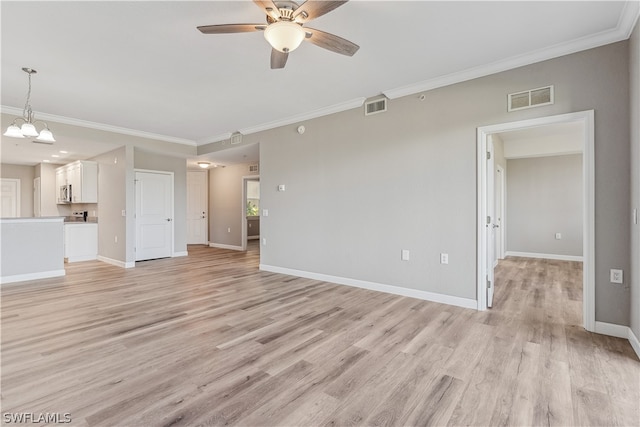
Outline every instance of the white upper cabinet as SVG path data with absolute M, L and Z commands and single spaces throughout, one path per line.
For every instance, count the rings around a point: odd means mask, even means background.
M 97 162 L 91 161 L 77 161 L 56 169 L 56 189 L 57 193 L 56 198 L 59 203 L 64 203 L 60 198 L 60 187 L 64 185 L 71 185 L 71 189 L 72 203 L 97 203 L 97 168 Z

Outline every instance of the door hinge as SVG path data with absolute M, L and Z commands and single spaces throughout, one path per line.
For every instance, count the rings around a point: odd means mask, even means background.
M 491 152 L 488 151 L 486 154 L 486 159 L 489 160 L 491 159 Z
M 487 289 L 490 289 L 492 287 L 492 283 L 487 277 Z
M 486 223 L 487 225 L 491 224 L 491 216 L 487 216 L 486 219 Z

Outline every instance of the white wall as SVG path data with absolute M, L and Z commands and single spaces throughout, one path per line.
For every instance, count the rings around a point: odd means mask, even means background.
M 583 219 L 582 212 L 583 202 L 582 155 L 571 155 L 517 159 L 507 159 L 508 172 L 507 179 L 507 252 L 530 253 L 542 256 L 553 256 L 581 257 L 583 253 Z M 555 238 L 555 233 L 561 233 L 561 240 Z

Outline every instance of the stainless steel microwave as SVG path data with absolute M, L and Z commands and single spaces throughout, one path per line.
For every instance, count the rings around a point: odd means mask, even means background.
M 72 201 L 72 188 L 71 184 L 66 184 L 68 185 L 63 185 L 60 187 L 60 191 L 59 198 L 60 203 L 71 203 Z

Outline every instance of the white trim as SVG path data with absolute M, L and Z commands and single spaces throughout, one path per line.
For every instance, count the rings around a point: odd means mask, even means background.
M 172 257 L 179 257 L 188 256 L 188 251 L 179 251 L 177 252 L 173 252 Z
M 335 276 L 298 270 L 268 265 L 264 264 L 259 264 L 259 270 L 282 274 L 306 278 L 343 285 L 366 289 L 391 294 L 398 295 L 465 308 L 476 309 L 477 305 L 476 301 L 471 299 L 429 292 L 397 286 Z
M 102 262 L 123 268 L 135 268 L 135 262 L 125 262 L 118 260 L 113 259 L 99 255 L 96 259 Z
M 53 270 L 42 272 L 23 274 L 7 276 L 0 277 L 0 283 L 5 284 L 26 281 L 42 279 L 56 277 L 65 276 L 66 273 L 64 269 L 60 270 Z
M 326 107 L 288 117 L 270 122 L 238 130 L 241 134 L 246 135 L 287 125 L 324 116 L 348 110 L 361 107 L 366 99 L 367 98 L 361 97 Z
M 239 251 L 244 251 L 247 249 L 243 249 L 242 246 L 229 245 L 210 242 L 209 247 L 215 248 L 232 250 Z
M 400 87 L 382 91 L 386 97 L 393 99 L 450 85 L 490 75 L 528 65 L 586 50 L 628 39 L 632 33 L 635 23 L 638 17 L 640 2 L 636 1 L 626 1 L 616 28 L 580 38 L 553 46 L 540 49 L 501 60 L 492 63 L 445 75 Z
M 562 255 L 556 254 L 534 253 L 527 252 L 507 251 L 505 255 L 510 256 L 530 258 L 543 259 L 557 260 L 568 261 L 577 261 L 582 262 L 584 257 L 580 256 Z
M 195 142 L 198 146 L 210 144 L 223 141 L 228 140 L 231 138 L 232 133 L 230 132 L 226 132 L 221 134 L 213 136 L 200 139 Z
M 632 329 L 628 327 L 628 339 L 638 358 L 640 358 L 640 343 L 639 339 L 635 335 Z
M 615 324 L 597 321 L 595 321 L 595 327 L 594 332 L 599 334 L 621 338 L 627 339 L 629 335 L 629 328 L 626 326 Z
M 77 119 L 38 112 L 38 120 L 42 120 L 48 122 L 53 122 L 104 131 L 127 135 L 149 139 L 157 140 L 191 146 L 197 146 L 196 141 L 187 139 L 168 136 L 142 131 L 105 124 Z M 23 113 L 23 109 L 2 105 L 1 108 L 2 113 L 10 114 L 16 116 L 22 117 Z
M 594 110 L 570 113 L 481 127 L 477 129 L 477 264 L 477 287 L 478 311 L 487 309 L 486 292 L 486 249 L 485 245 L 486 235 L 485 219 L 487 214 L 486 197 L 486 159 L 487 139 L 490 134 L 513 130 L 530 128 L 560 123 L 581 122 L 584 130 L 583 151 L 583 281 L 583 316 L 584 328 L 589 331 L 594 331 L 595 327 L 595 181 L 594 127 Z

